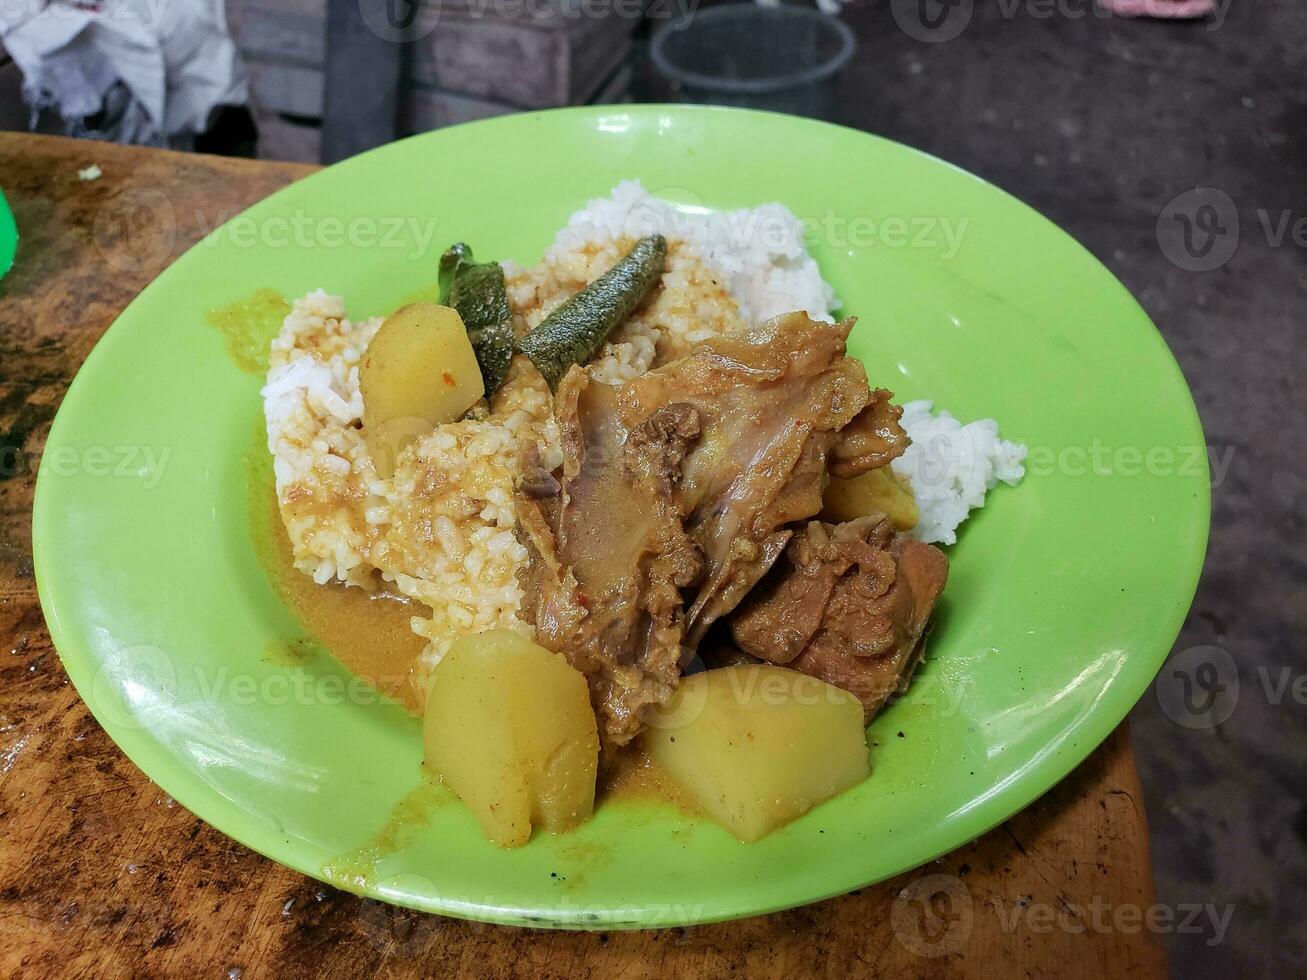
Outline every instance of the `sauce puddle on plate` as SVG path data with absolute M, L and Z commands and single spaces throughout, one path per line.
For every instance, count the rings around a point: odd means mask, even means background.
M 420 604 L 390 592 L 368 593 L 362 589 L 335 584 L 319 585 L 294 566 L 292 548 L 278 508 L 270 458 L 260 432 L 247 457 L 250 523 L 255 549 L 275 591 L 302 626 L 308 636 L 277 641 L 265 656 L 279 662 L 300 663 L 322 651 L 415 715 L 422 712 L 417 693 L 409 680 L 426 640 L 411 631 L 410 619 L 427 611 Z M 378 864 L 410 842 L 414 831 L 424 827 L 439 804 L 455 797 L 424 769 L 419 784 L 393 807 L 382 830 L 371 841 L 323 866 L 324 875 L 356 890 L 376 883 Z M 626 804 L 672 806 L 685 815 L 701 815 L 700 809 L 685 792 L 638 749 L 621 753 L 600 773 L 596 796 L 596 810 L 619 800 Z M 575 862 L 579 864 L 606 864 L 606 860 L 593 860 Z
M 291 544 L 281 519 L 272 478 L 271 459 L 261 443 L 252 448 L 248 459 L 250 522 L 258 555 L 276 592 L 304 628 L 310 638 L 279 641 L 268 656 L 285 662 L 301 660 L 316 646 L 324 650 L 351 672 L 417 715 L 421 707 L 409 678 L 426 641 L 411 630 L 410 619 L 425 612 L 424 606 L 385 590 L 374 593 L 338 584 L 319 585 L 294 566 Z
M 384 826 L 370 841 L 359 848 L 330 861 L 322 867 L 323 875 L 334 884 L 347 890 L 356 891 L 375 886 L 379 879 L 379 866 L 386 858 L 403 850 L 411 843 L 418 832 L 427 826 L 433 813 L 455 797 L 438 780 L 424 769 L 419 784 L 392 807 Z
M 246 297 L 210 311 L 205 315 L 206 322 L 222 334 L 232 361 L 242 370 L 254 374 L 261 374 L 267 370 L 270 342 L 276 337 L 291 306 L 278 292 L 264 287 Z

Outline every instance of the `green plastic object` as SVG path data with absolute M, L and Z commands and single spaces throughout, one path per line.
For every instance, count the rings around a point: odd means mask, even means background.
M 1125 288 L 1079 244 L 1021 202 L 966 172 L 896 143 L 806 119 L 737 110 L 649 105 L 592 107 L 510 116 L 411 137 L 328 168 L 275 194 L 175 262 L 128 307 L 87 358 L 54 423 L 39 473 L 34 520 L 35 568 L 48 625 L 71 680 L 122 751 L 179 803 L 230 836 L 288 866 L 370 896 L 445 914 L 505 923 L 604 929 L 702 922 L 755 914 L 829 897 L 917 866 L 980 835 L 1042 795 L 1092 752 L 1148 689 L 1183 623 L 1203 561 L 1210 509 L 1204 438 L 1188 387 L 1163 339 Z M 718 826 L 653 800 L 615 800 L 577 831 L 505 851 L 486 841 L 468 810 L 450 798 L 389 842 L 375 865 L 347 857 L 372 844 L 420 781 L 420 724 L 397 706 L 343 696 L 343 673 L 325 658 L 290 664 L 267 651 L 301 632 L 260 566 L 249 502 L 250 458 L 263 458 L 261 376 L 239 369 L 205 314 L 267 287 L 292 298 L 323 286 L 346 297 L 353 317 L 386 313 L 432 285 L 440 253 L 452 240 L 471 243 L 479 256 L 535 261 L 573 210 L 626 178 L 696 208 L 740 208 L 778 199 L 810 222 L 812 252 L 857 323 L 850 348 L 900 400 L 929 398 L 961 419 L 997 417 L 1005 436 L 1031 446 L 1031 473 L 1018 488 L 997 488 L 985 509 L 962 528 L 928 658 L 908 699 L 887 709 L 870 726 L 872 777 L 760 842 L 744 846 Z M 314 219 L 299 239 L 283 232 Z
M 18 243 L 18 232 L 15 220 L 2 190 L 0 192 L 0 278 L 7 274 L 14 262 Z

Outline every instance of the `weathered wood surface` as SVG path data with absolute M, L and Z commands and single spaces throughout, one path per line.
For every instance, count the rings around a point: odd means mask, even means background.
M 501 2 L 446 0 L 418 5 L 369 3 L 357 9 L 379 39 L 406 44 L 409 79 L 413 84 L 518 106 L 539 108 L 588 102 L 625 56 L 646 5 L 643 0 L 613 0 L 587 4 L 577 0 L 505 0 Z M 326 48 L 327 0 L 230 0 L 228 18 L 234 40 L 251 65 L 300 66 L 307 72 L 295 75 L 305 93 L 321 88 Z M 276 88 L 265 86 L 261 97 L 265 109 L 302 114 L 302 109 L 283 106 Z M 304 94 L 292 98 L 298 104 L 305 102 Z M 662 10 L 659 23 L 671 10 Z
M 562 978 L 769 977 L 1157 977 L 1165 974 L 1159 937 L 1140 922 L 1154 898 L 1141 793 L 1126 730 L 1120 730 L 1062 785 L 990 834 L 919 871 L 812 907 L 733 923 L 638 933 L 532 932 L 424 916 L 352 897 L 278 866 L 228 839 L 173 803 L 122 755 L 90 716 L 61 669 L 43 622 L 32 575 L 30 516 L 34 472 L 49 424 L 74 372 L 114 317 L 160 268 L 199 238 L 212 222 L 308 172 L 309 168 L 174 154 L 19 134 L 0 134 L 0 180 L 24 235 L 16 267 L 0 284 L 0 977 L 39 980 L 63 976 L 284 978 L 441 976 Z M 161 194 L 169 201 L 176 233 L 161 238 L 156 209 L 139 207 Z M 79 182 L 76 170 L 94 161 L 105 174 L 96 182 Z
M 400 131 L 404 134 L 416 133 L 515 112 L 515 108 L 504 104 L 430 89 L 412 88 L 407 93 L 400 107 Z M 259 139 L 259 155 L 262 159 L 313 162 L 320 160 L 323 129 L 315 123 L 286 117 L 278 113 L 258 111 L 256 117 Z M 595 96 L 593 104 L 614 104 L 626 100 L 632 76 L 630 66 L 622 66 Z M 267 84 L 270 78 L 257 74 L 255 65 L 250 63 L 251 81 Z M 303 69 L 290 68 L 278 74 L 294 73 Z

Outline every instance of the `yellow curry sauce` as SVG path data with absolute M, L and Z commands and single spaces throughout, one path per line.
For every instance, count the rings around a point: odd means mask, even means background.
M 312 637 L 353 674 L 365 680 L 380 692 L 402 703 L 415 715 L 421 711 L 408 680 L 409 673 L 426 641 L 410 629 L 410 618 L 422 611 L 415 602 L 390 592 L 367 593 L 363 590 L 334 583 L 320 586 L 294 566 L 291 544 L 279 514 L 275 493 L 269 485 L 256 488 L 263 514 L 258 515 L 270 533 L 263 557 L 270 577 L 281 598 Z
M 269 465 L 263 462 L 267 452 L 259 445 L 253 451 L 251 487 L 252 526 L 267 530 L 260 554 L 269 577 L 281 598 L 314 640 L 352 673 L 417 714 L 422 710 L 407 679 L 413 666 L 426 641 L 410 630 L 409 619 L 423 610 L 413 601 L 389 592 L 373 593 L 335 583 L 319 585 L 294 566 L 291 546 L 279 513 Z M 639 749 L 631 748 L 617 756 L 600 777 L 596 806 L 613 799 L 636 799 L 669 802 L 686 813 L 699 813 L 697 805 Z
M 206 323 L 221 333 L 232 361 L 242 370 L 255 374 L 261 374 L 267 370 L 268 350 L 291 306 L 275 289 L 263 288 L 225 306 L 211 310 L 205 316 Z

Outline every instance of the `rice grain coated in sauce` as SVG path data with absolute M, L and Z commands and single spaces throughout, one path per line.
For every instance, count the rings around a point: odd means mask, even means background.
M 393 479 L 379 479 L 364 444 L 358 363 L 382 319 L 348 320 L 343 299 L 319 290 L 296 301 L 272 347 L 264 399 L 279 509 L 291 544 L 295 567 L 321 585 L 334 582 L 371 591 L 387 587 L 421 604 L 431 615 L 413 615 L 411 629 L 427 641 L 409 679 L 415 694 L 425 690 L 428 674 L 455 638 L 501 626 L 532 635 L 534 630 L 518 616 L 523 595 L 516 572 L 528 555 L 516 536 L 514 489 L 526 452 L 533 448 L 547 468 L 561 462 L 551 396 L 542 377 L 524 357 L 516 357 L 503 386 L 488 406 L 483 402 L 467 418 L 439 426 L 401 454 Z M 683 353 L 692 343 L 746 325 L 720 274 L 683 242 L 670 242 L 665 271 L 651 295 L 612 336 L 589 367 L 596 380 L 618 384 Z M 552 247 L 541 262 L 527 269 L 506 264 L 508 293 L 518 336 L 537 325 L 549 312 L 605 272 L 633 244 L 630 238 Z

